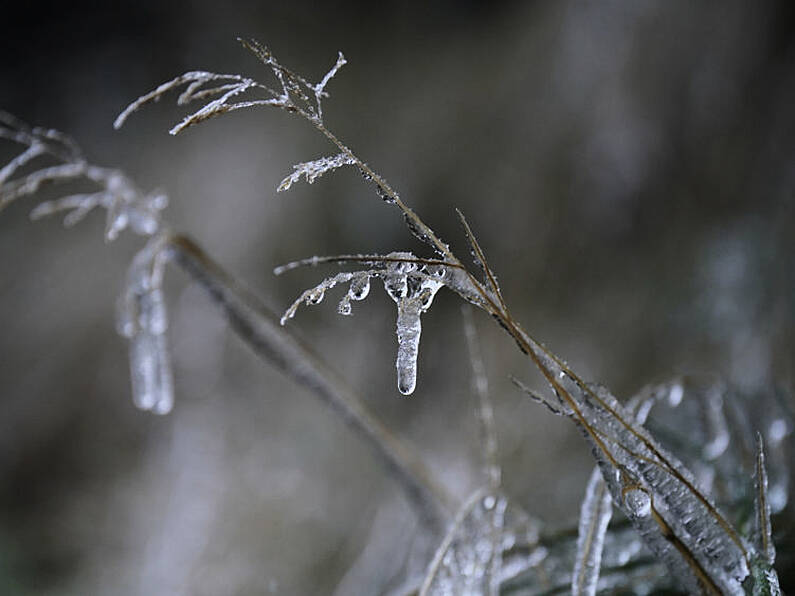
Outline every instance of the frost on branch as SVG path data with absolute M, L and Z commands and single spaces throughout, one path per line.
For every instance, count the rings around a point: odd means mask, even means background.
M 343 315 L 351 315 L 351 301 L 363 300 L 369 292 L 369 279 L 378 277 L 383 281 L 386 292 L 398 306 L 396 330 L 398 341 L 398 351 L 396 363 L 398 388 L 406 396 L 414 391 L 416 384 L 418 350 L 421 332 L 421 315 L 429 309 L 436 294 L 443 285 L 448 285 L 447 267 L 443 262 L 418 259 L 410 252 L 394 252 L 384 256 L 372 255 L 316 258 L 289 264 L 275 269 L 276 274 L 304 265 L 315 265 L 321 262 L 341 261 L 353 261 L 370 265 L 370 269 L 351 272 L 343 272 L 328 278 L 316 286 L 303 292 L 286 311 L 281 320 L 282 324 L 294 316 L 301 304 L 314 305 L 322 301 L 326 292 L 339 284 L 349 283 L 349 289 L 338 304 L 338 312 Z
M 160 85 L 152 91 L 140 97 L 125 108 L 114 121 L 114 128 L 119 129 L 131 114 L 143 106 L 158 100 L 167 93 L 177 88 L 186 87 L 179 96 L 177 103 L 183 105 L 197 101 L 207 102 L 187 116 L 169 131 L 172 136 L 193 125 L 222 114 L 244 108 L 270 106 L 299 114 L 316 124 L 323 124 L 322 99 L 329 96 L 325 89 L 328 83 L 346 62 L 342 53 L 338 53 L 337 61 L 318 83 L 312 83 L 281 65 L 267 48 L 254 41 L 240 40 L 243 45 L 271 70 L 276 85 L 263 84 L 253 79 L 234 74 L 221 74 L 203 71 L 190 71 Z M 248 95 L 250 99 L 239 99 L 244 95 Z
M 128 226 L 140 235 L 152 235 L 161 228 L 160 212 L 167 204 L 167 197 L 161 192 L 143 193 L 121 171 L 89 164 L 73 141 L 58 131 L 29 127 L 12 116 L 0 111 L 0 136 L 26 148 L 0 170 L 0 211 L 15 200 L 37 193 L 43 186 L 79 181 L 88 181 L 99 187 L 95 192 L 72 194 L 53 200 L 40 203 L 31 213 L 31 218 L 36 219 L 59 212 L 68 212 L 63 222 L 70 227 L 80 221 L 94 208 L 101 207 L 106 210 L 105 238 L 112 241 Z M 15 176 L 23 166 L 30 166 L 36 159 L 43 164 L 28 175 Z
M 307 183 L 312 184 L 316 179 L 324 174 L 328 171 L 336 169 L 346 165 L 354 165 L 355 161 L 343 152 L 331 157 L 324 157 L 313 161 L 300 163 L 294 166 L 294 172 L 288 176 L 284 178 L 278 187 L 279 192 L 288 190 L 294 183 L 300 180 L 301 176 L 305 177 Z
M 130 363 L 133 399 L 137 407 L 159 414 L 165 414 L 171 411 L 174 402 L 173 389 L 173 378 L 169 354 L 166 343 L 167 316 L 162 287 L 163 274 L 166 258 L 167 239 L 163 234 L 152 239 L 135 257 L 128 271 L 127 284 L 118 304 L 117 327 L 120 334 L 130 341 Z

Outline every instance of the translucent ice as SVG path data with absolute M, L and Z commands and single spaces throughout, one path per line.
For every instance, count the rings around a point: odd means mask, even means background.
M 161 286 L 164 263 L 165 238 L 156 236 L 136 256 L 128 272 L 126 289 L 119 301 L 117 327 L 121 335 L 130 340 L 130 360 L 133 401 L 137 407 L 160 414 L 168 413 L 173 407 L 173 378 L 169 354 L 165 337 L 168 324 L 165 304 Z
M 419 344 L 421 332 L 421 314 L 430 308 L 434 297 L 443 284 L 438 278 L 411 262 L 395 262 L 390 265 L 383 277 L 386 291 L 396 303 L 398 308 L 396 330 L 398 341 L 398 351 L 396 363 L 398 390 L 405 395 L 410 395 L 416 387 L 417 363 Z M 414 258 L 408 253 L 391 253 L 390 258 Z
M 587 487 L 585 499 L 582 503 L 578 530 L 577 551 L 571 585 L 572 594 L 590 596 L 595 594 L 599 577 L 605 534 L 612 515 L 612 498 L 602 478 L 601 471 L 597 467 L 592 474 Z

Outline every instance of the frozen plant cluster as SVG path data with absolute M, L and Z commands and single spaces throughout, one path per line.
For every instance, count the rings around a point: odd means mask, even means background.
M 397 318 L 396 331 L 398 342 L 398 351 L 396 363 L 398 390 L 405 395 L 410 395 L 416 387 L 417 363 L 421 330 L 421 315 L 429 309 L 437 292 L 443 287 L 447 269 L 442 262 L 422 261 L 409 252 L 394 252 L 383 256 L 375 255 L 364 255 L 317 258 L 291 263 L 274 270 L 278 274 L 301 265 L 316 264 L 321 261 L 355 261 L 365 263 L 370 269 L 351 272 L 342 272 L 323 280 L 320 284 L 303 292 L 282 317 L 281 324 L 294 316 L 301 304 L 315 305 L 320 303 L 328 290 L 341 283 L 349 283 L 349 289 L 339 302 L 337 310 L 342 315 L 352 315 L 351 301 L 362 301 L 369 295 L 371 278 L 381 278 L 386 292 L 397 305 Z
M 38 205 L 34 217 L 69 209 L 66 224 L 75 223 L 98 205 L 107 210 L 106 238 L 112 239 L 127 226 L 150 239 L 129 268 L 127 285 L 119 304 L 119 331 L 129 339 L 134 401 L 138 407 L 163 414 L 173 407 L 173 383 L 165 337 L 167 323 L 162 281 L 166 261 L 177 263 L 208 291 L 240 337 L 296 381 L 308 387 L 367 442 L 399 483 L 439 545 L 422 572 L 407 573 L 405 588 L 424 594 L 540 594 L 563 591 L 586 595 L 622 589 L 644 594 L 660 589 L 682 589 L 695 594 L 779 594 L 770 515 L 787 505 L 789 492 L 789 438 L 794 425 L 791 415 L 771 401 L 764 408 L 716 382 L 700 385 L 683 379 L 646 389 L 622 403 L 605 387 L 584 381 L 561 359 L 524 330 L 514 318 L 503 297 L 497 279 L 465 218 L 458 214 L 477 269 L 474 273 L 377 173 L 325 126 L 322 107 L 327 85 L 345 62 L 343 54 L 317 84 L 284 67 L 266 47 L 249 40 L 242 44 L 267 68 L 275 83 L 265 84 L 243 76 L 192 71 L 170 80 L 130 104 L 114 122 L 118 129 L 134 111 L 181 87 L 178 104 L 202 103 L 170 131 L 173 135 L 207 119 L 243 108 L 274 107 L 304 118 L 336 148 L 334 155 L 296 165 L 278 188 L 285 191 L 302 178 L 311 183 L 327 172 L 345 166 L 354 166 L 382 200 L 399 211 L 410 232 L 434 252 L 428 259 L 407 251 L 303 259 L 275 269 L 278 274 L 303 266 L 354 264 L 360 269 L 338 272 L 303 292 L 277 321 L 193 243 L 168 231 L 159 216 L 166 201 L 163 194 L 143 195 L 121 172 L 89 165 L 71 140 L 58 132 L 28 128 L 6 114 L 0 117 L 0 136 L 23 146 L 23 151 L 0 170 L 0 208 L 20 197 L 36 193 L 44 183 L 85 179 L 99 186 L 98 192 L 72 195 Z M 516 382 L 531 398 L 577 425 L 597 461 L 581 505 L 579 526 L 571 532 L 550 532 L 524 512 L 503 490 L 497 458 L 496 432 L 485 373 L 468 313 L 465 319 L 484 454 L 484 484 L 458 508 L 411 449 L 394 440 L 360 401 L 337 383 L 318 358 L 282 327 L 302 305 L 318 305 L 336 285 L 348 285 L 336 309 L 343 315 L 352 315 L 353 303 L 367 298 L 373 278 L 380 279 L 397 308 L 397 386 L 405 396 L 415 391 L 422 316 L 443 286 L 492 317 L 550 385 L 551 396 L 540 395 Z M 56 163 L 15 179 L 22 167 L 44 156 Z
M 22 151 L 0 170 L 0 211 L 17 199 L 34 195 L 47 185 L 87 182 L 98 188 L 91 192 L 74 193 L 38 204 L 31 212 L 32 219 L 67 211 L 64 223 L 69 228 L 83 219 L 95 208 L 104 208 L 106 213 L 105 239 L 112 242 L 126 228 L 150 239 L 129 268 L 126 286 L 119 301 L 118 330 L 129 342 L 133 400 L 138 407 L 161 414 L 169 413 L 173 405 L 173 385 L 170 357 L 166 343 L 167 314 L 162 289 L 165 248 L 169 234 L 160 214 L 169 201 L 163 192 L 144 193 L 120 170 L 101 167 L 89 163 L 76 143 L 69 137 L 55 130 L 30 127 L 7 113 L 0 112 L 0 136 L 23 147 Z M 19 175 L 26 167 L 34 169 L 29 174 Z

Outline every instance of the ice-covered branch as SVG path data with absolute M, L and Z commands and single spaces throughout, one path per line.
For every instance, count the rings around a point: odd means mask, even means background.
M 126 176 L 119 170 L 101 167 L 88 163 L 75 143 L 68 137 L 57 131 L 38 128 L 31 128 L 7 114 L 0 112 L 0 137 L 10 140 L 26 148 L 0 170 L 0 210 L 19 199 L 36 194 L 43 186 L 80 181 L 88 182 L 99 188 L 94 192 L 73 194 L 41 203 L 30 212 L 33 219 L 68 210 L 64 223 L 68 226 L 74 225 L 96 207 L 103 207 L 106 211 L 106 240 L 113 240 L 128 226 L 141 235 L 153 235 L 161 229 L 160 213 L 167 204 L 167 197 L 161 192 L 144 193 Z M 23 166 L 34 164 L 37 160 L 42 161 L 42 165 L 25 176 L 15 176 Z M 45 165 L 43 159 L 55 160 L 56 165 Z
M 277 189 L 279 192 L 287 190 L 304 175 L 306 182 L 312 184 L 318 178 L 327 172 L 341 167 L 347 165 L 354 165 L 355 163 L 350 157 L 342 153 L 329 157 L 325 157 L 315 160 L 298 164 L 294 166 L 294 172 L 282 180 Z

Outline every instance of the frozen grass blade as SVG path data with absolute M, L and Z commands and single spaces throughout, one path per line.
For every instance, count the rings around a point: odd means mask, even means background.
M 597 467 L 591 475 L 586 490 L 586 495 L 581 506 L 577 545 L 577 556 L 575 562 L 572 579 L 571 588 L 573 595 L 593 596 L 596 592 L 597 584 L 599 577 L 605 534 L 612 515 L 612 498 L 602 478 L 601 472 Z
M 480 430 L 485 472 L 492 490 L 496 491 L 501 484 L 501 470 L 498 460 L 498 447 L 496 426 L 493 408 L 489 393 L 488 382 L 471 307 L 465 304 L 461 307 L 465 333 L 472 371 L 472 379 L 473 393 L 477 399 L 477 416 Z

